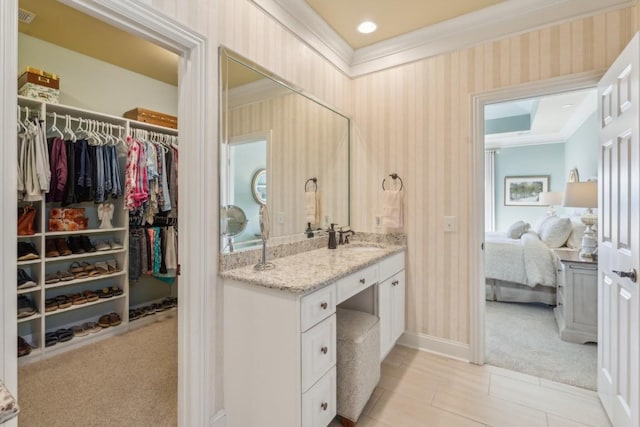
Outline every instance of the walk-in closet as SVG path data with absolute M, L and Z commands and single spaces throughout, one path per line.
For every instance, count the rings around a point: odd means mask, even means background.
M 20 426 L 57 425 L 78 425 L 79 420 L 94 419 L 97 425 L 168 425 L 177 425 L 177 323 L 179 272 L 179 241 L 178 186 L 180 140 L 177 129 L 177 56 L 59 3 L 20 0 L 21 11 L 33 14 L 30 25 L 24 20 L 19 23 L 17 79 L 22 77 L 16 110 L 18 138 L 17 314 L 20 414 Z M 91 28 L 89 39 L 81 43 L 71 40 L 83 28 Z M 57 28 L 52 19 L 74 30 Z

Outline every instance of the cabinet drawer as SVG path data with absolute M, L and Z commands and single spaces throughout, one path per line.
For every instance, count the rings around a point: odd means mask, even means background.
M 395 274 L 404 269 L 404 252 L 396 254 L 382 260 L 379 264 L 379 281 L 381 282 L 385 280 Z
M 342 302 L 366 288 L 377 282 L 378 274 L 378 265 L 373 265 L 350 275 L 338 281 L 336 285 L 337 287 L 337 300 L 338 304 Z
M 335 366 L 328 372 L 309 390 L 302 395 L 302 420 L 301 425 L 304 427 L 326 427 L 336 415 L 336 370 Z
M 329 316 L 335 312 L 336 304 L 336 285 L 332 284 L 306 296 L 301 301 L 301 331 L 304 332 L 316 324 Z
M 307 390 L 336 364 L 336 315 L 334 314 L 302 334 L 301 344 L 302 370 L 301 380 L 303 392 Z

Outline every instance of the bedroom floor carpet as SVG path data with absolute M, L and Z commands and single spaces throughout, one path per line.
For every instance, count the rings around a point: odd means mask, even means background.
M 595 390 L 597 383 L 597 344 L 578 344 L 562 341 L 560 338 L 552 307 L 534 304 L 509 303 L 486 301 L 486 346 L 485 363 L 492 365 L 579 387 Z

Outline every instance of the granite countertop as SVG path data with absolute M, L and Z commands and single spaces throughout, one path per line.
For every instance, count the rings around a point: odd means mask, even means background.
M 274 269 L 261 271 L 255 270 L 253 265 L 225 271 L 219 274 L 224 278 L 232 279 L 259 286 L 300 294 L 306 294 L 332 283 L 339 279 L 370 265 L 374 264 L 386 257 L 404 251 L 406 246 L 375 243 L 342 245 L 333 251 L 326 248 L 317 249 L 267 261 L 275 265 Z M 359 250 L 358 246 L 376 246 L 376 250 Z

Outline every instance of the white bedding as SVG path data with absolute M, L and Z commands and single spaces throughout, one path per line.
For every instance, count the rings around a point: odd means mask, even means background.
M 495 232 L 486 232 L 485 237 L 485 278 L 496 279 L 523 284 L 532 287 L 538 285 L 556 287 L 557 260 L 551 249 L 542 242 L 536 233 L 530 232 L 523 234 L 520 239 L 509 239 L 505 233 Z

